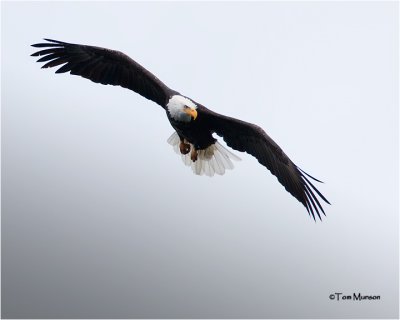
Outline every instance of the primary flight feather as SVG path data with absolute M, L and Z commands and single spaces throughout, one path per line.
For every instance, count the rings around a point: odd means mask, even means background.
M 41 68 L 61 66 L 55 73 L 62 73 L 69 72 L 74 75 L 78 75 L 98 83 L 122 86 L 131 90 L 156 103 L 165 109 L 167 117 L 175 131 L 168 141 L 181 156 L 185 164 L 192 167 L 194 173 L 211 176 L 215 174 L 224 174 L 225 170 L 233 168 L 232 160 L 241 160 L 224 147 L 213 136 L 213 132 L 224 139 L 227 145 L 235 150 L 248 153 L 253 156 L 274 175 L 290 194 L 303 204 L 315 220 L 316 215 L 321 219 L 321 213 L 325 214 L 320 199 L 329 204 L 328 200 L 323 196 L 311 182 L 310 179 L 320 182 L 297 167 L 274 141 L 258 126 L 241 120 L 225 116 L 212 111 L 191 99 L 168 87 L 154 75 L 122 52 L 99 47 L 68 43 L 45 38 L 46 42 L 31 45 L 42 49 L 31 56 L 42 56 L 37 62 L 46 62 Z

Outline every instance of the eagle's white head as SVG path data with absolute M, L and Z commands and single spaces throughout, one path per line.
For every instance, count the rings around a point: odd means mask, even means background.
M 190 122 L 192 118 L 194 121 L 197 116 L 197 110 L 196 112 L 197 107 L 195 103 L 189 99 L 180 95 L 175 95 L 170 98 L 167 104 L 167 109 L 170 115 L 174 120 L 184 122 Z

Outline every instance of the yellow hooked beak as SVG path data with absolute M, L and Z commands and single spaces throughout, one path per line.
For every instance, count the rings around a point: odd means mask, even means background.
M 197 113 L 196 109 L 190 108 L 186 108 L 185 107 L 184 112 L 190 115 L 193 119 L 194 121 L 197 117 Z

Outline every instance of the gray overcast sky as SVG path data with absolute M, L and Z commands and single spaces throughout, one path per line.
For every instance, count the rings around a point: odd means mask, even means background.
M 398 315 L 398 2 L 290 2 L 240 3 L 37 2 L 2 3 L 2 316 L 6 318 L 194 318 L 315 318 L 386 318 Z M 272 175 L 251 156 L 243 153 L 234 170 L 212 178 L 195 176 L 166 142 L 172 131 L 162 108 L 126 89 L 100 85 L 69 74 L 55 75 L 53 70 L 42 70 L 30 55 L 35 49 L 29 46 L 45 37 L 71 42 L 101 46 L 123 51 L 156 75 L 169 86 L 216 111 L 258 124 L 276 141 L 296 164 L 325 183 L 317 186 L 332 203 L 323 222 L 314 223 L 308 216 L 304 207 L 288 194 Z M 335 292 L 381 295 L 380 301 L 331 301 L 328 296 Z

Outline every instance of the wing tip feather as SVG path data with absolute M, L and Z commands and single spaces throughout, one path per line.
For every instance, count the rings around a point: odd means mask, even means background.
M 299 168 L 297 167 L 298 171 L 299 169 L 300 176 L 303 182 L 303 189 L 304 197 L 302 201 L 301 201 L 306 208 L 309 213 L 311 213 L 315 221 L 315 217 L 314 210 L 320 221 L 322 221 L 321 212 L 325 216 L 327 216 L 317 196 L 318 195 L 326 204 L 332 205 L 322 194 L 311 182 L 307 177 L 309 177 L 318 182 L 322 182 L 308 174 Z

